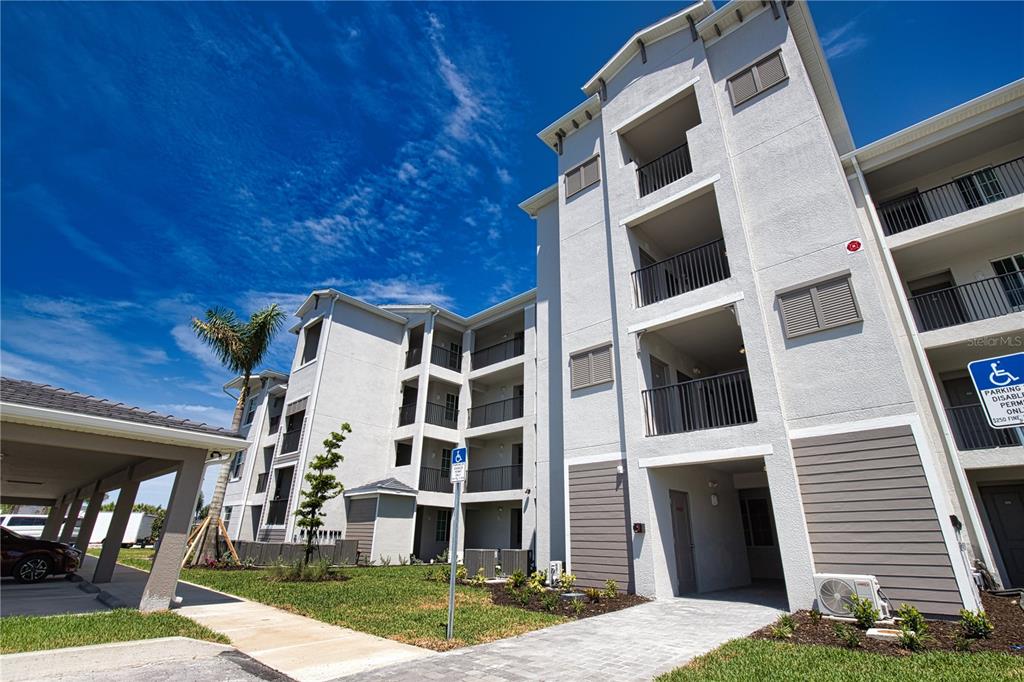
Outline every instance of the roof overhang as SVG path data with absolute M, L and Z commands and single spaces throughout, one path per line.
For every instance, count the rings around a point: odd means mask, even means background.
M 288 374 L 272 370 L 265 370 L 250 376 L 250 383 L 262 381 L 271 381 L 286 382 L 289 376 Z M 230 381 L 224 385 L 225 389 L 231 388 L 236 389 L 241 389 L 244 378 L 240 375 L 235 377 Z
M 538 137 L 548 146 L 558 152 L 558 137 L 565 138 L 584 127 L 601 114 L 601 96 L 595 93 L 586 100 L 539 132 Z
M 627 64 L 640 49 L 638 40 L 648 47 L 655 42 L 684 29 L 688 30 L 690 23 L 688 17 L 696 23 L 713 12 L 712 0 L 701 0 L 635 33 L 596 74 L 583 85 L 582 90 L 588 95 L 593 95 L 599 92 L 601 86 L 600 81 L 609 81 Z
M 302 318 L 318 298 L 326 298 L 340 301 L 383 317 L 394 322 L 404 324 L 407 320 L 399 315 L 389 311 L 380 306 L 372 304 L 332 288 L 312 291 L 295 313 L 295 317 Z
M 363 487 L 345 491 L 342 496 L 353 498 L 364 497 L 371 497 L 379 495 L 389 495 L 405 497 L 417 497 L 417 491 L 406 491 L 396 490 L 391 488 L 375 486 L 376 487 Z
M 0 421 L 25 424 L 151 442 L 180 446 L 210 451 L 228 450 L 233 451 L 244 448 L 251 442 L 242 437 L 199 432 L 96 416 L 0 401 Z
M 555 183 L 520 203 L 518 207 L 533 218 L 537 217 L 541 209 L 558 199 L 558 188 L 557 183 Z

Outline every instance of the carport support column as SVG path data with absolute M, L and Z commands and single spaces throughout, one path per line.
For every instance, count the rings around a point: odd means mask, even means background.
M 56 540 L 61 528 L 61 524 L 64 520 L 68 504 L 68 497 L 66 495 L 55 501 L 48 514 L 41 536 L 42 539 L 49 540 Z
M 159 545 L 139 606 L 140 611 L 146 612 L 167 609 L 174 598 L 182 560 L 194 511 L 196 494 L 201 486 L 205 464 L 205 456 L 186 458 L 177 472 L 169 501 Z
M 97 482 L 89 499 L 84 518 L 79 532 L 75 541 L 75 545 L 83 551 L 87 550 L 98 516 L 102 506 L 105 494 L 101 490 Z
M 78 496 L 77 490 L 75 496 L 70 505 L 68 511 L 59 539 L 63 543 L 69 543 L 73 535 L 84 500 Z
M 117 501 L 95 570 L 92 583 L 103 583 L 111 581 L 112 575 L 139 487 L 139 481 L 131 480 L 122 485 L 119 492 Z

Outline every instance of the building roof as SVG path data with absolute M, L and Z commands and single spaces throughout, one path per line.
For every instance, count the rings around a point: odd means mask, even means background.
M 128 422 L 221 436 L 236 437 L 241 436 L 226 429 L 151 411 L 86 394 L 66 390 L 58 387 L 22 380 L 0 377 L 0 402 L 21 405 Z
M 392 477 L 366 484 L 355 488 L 349 489 L 343 493 L 347 496 L 376 493 L 383 494 L 412 495 L 416 495 L 416 490 L 396 479 Z
M 567 137 L 582 128 L 601 114 L 601 97 L 595 93 L 586 100 L 539 132 L 537 136 L 547 145 L 557 151 L 558 136 Z
M 287 382 L 290 374 L 272 370 L 264 370 L 260 372 L 252 374 L 250 378 L 250 383 L 262 380 L 266 381 Z M 224 385 L 224 389 L 231 388 L 235 388 L 240 389 L 242 385 L 242 375 L 238 375 Z
M 518 207 L 532 217 L 536 218 L 541 209 L 552 202 L 557 200 L 558 196 L 558 185 L 555 183 L 542 190 L 520 203 Z

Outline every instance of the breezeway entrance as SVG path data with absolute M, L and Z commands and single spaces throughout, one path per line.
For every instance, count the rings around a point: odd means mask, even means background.
M 100 554 L 91 573 L 82 576 L 96 583 L 109 583 L 114 578 L 116 560 L 140 482 L 173 472 L 175 476 L 158 550 L 138 604 L 143 611 L 166 609 L 173 600 L 190 523 L 207 461 L 222 459 L 247 446 L 247 441 L 225 430 L 31 382 L 1 378 L 0 382 L 0 419 L 2 423 L 2 471 L 0 477 L 0 499 L 3 503 L 40 505 L 50 507 L 42 538 L 76 544 L 86 550 L 105 494 L 117 490 L 119 495 Z

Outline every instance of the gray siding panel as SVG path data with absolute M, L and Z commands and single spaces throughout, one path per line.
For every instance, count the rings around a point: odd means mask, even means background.
M 372 549 L 377 508 L 377 497 L 350 499 L 347 518 L 346 539 L 358 541 L 358 551 L 369 555 Z
M 632 590 L 628 537 L 625 488 L 626 484 L 625 476 L 617 473 L 620 460 L 570 466 L 568 478 L 570 545 L 570 569 L 577 577 L 578 587 L 603 587 L 606 580 L 612 579 L 619 583 L 620 587 Z
M 875 575 L 894 608 L 907 601 L 927 614 L 956 615 L 962 604 L 931 493 L 910 426 L 903 426 L 796 440 L 792 443 L 816 572 L 868 574 Z

